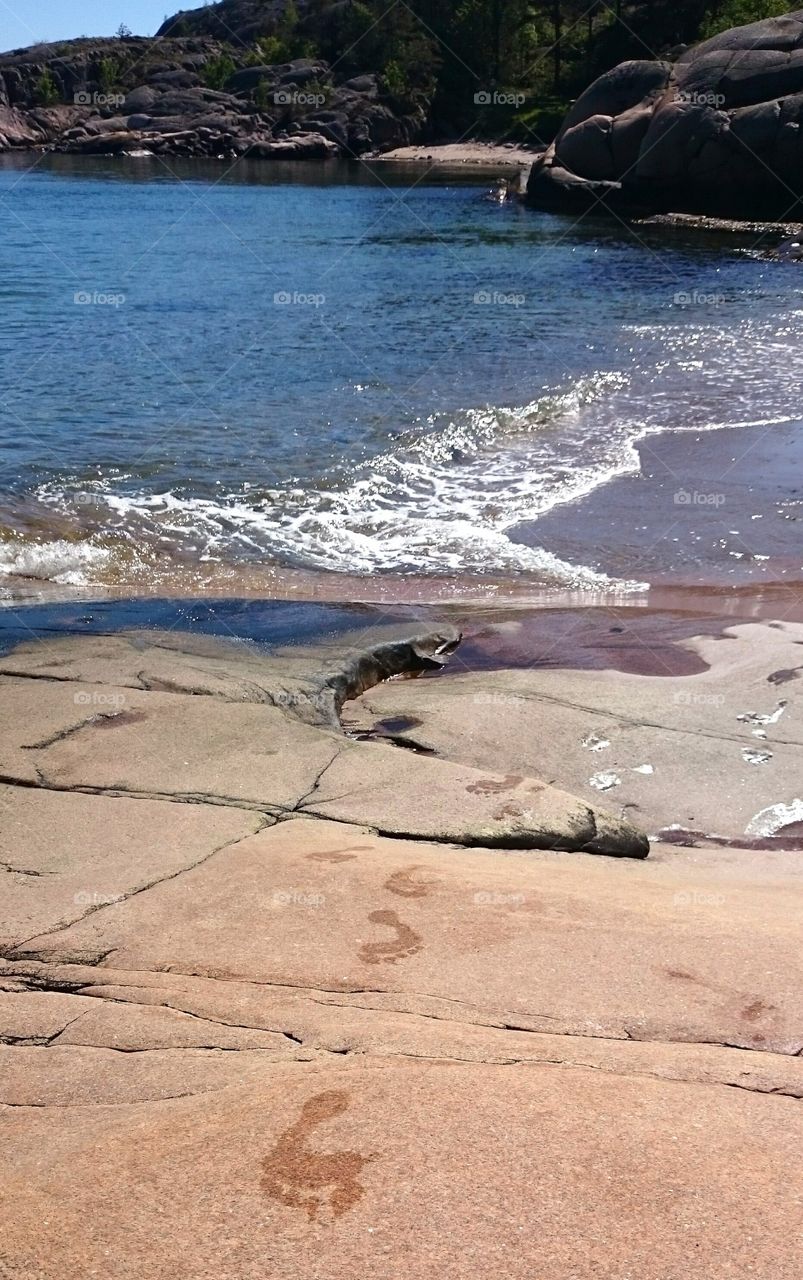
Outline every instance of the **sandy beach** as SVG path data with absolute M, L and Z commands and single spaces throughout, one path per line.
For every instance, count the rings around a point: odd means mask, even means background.
M 529 167 L 540 154 L 540 150 L 520 146 L 514 143 L 500 143 L 473 141 L 442 143 L 401 147 L 365 157 L 366 162 L 386 164 L 412 164 L 418 166 L 424 163 L 436 166 L 472 166 L 480 168 L 497 169 L 511 167 Z
M 521 524 L 512 536 L 527 542 L 536 541 L 558 555 L 595 566 L 614 576 L 644 577 L 655 591 L 662 586 L 720 588 L 725 599 L 728 588 L 787 583 L 790 605 L 799 593 L 803 574 L 800 531 L 803 514 L 803 484 L 800 480 L 801 442 L 798 420 L 785 422 L 758 423 L 735 430 L 686 431 L 653 435 L 638 444 L 638 471 L 616 478 L 576 503 L 558 507 L 531 524 Z

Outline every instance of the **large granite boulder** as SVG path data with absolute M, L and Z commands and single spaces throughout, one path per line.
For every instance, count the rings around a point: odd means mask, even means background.
M 682 210 L 736 216 L 790 216 L 803 195 L 803 14 L 803 10 L 728 31 L 684 52 L 676 62 L 633 61 L 620 65 L 594 82 L 574 104 L 551 147 L 532 170 L 527 196 L 532 204 L 583 207 L 605 204 L 614 207 Z

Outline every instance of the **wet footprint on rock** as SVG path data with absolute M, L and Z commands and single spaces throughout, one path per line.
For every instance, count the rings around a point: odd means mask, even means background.
M 349 1108 L 349 1095 L 344 1091 L 328 1091 L 314 1096 L 304 1104 L 299 1119 L 281 1134 L 273 1150 L 262 1162 L 262 1188 L 270 1196 L 286 1206 L 305 1210 L 310 1221 L 314 1221 L 320 1212 L 327 1209 L 335 1219 L 355 1206 L 363 1196 L 365 1190 L 359 1179 L 365 1166 L 378 1158 L 375 1154 L 365 1156 L 353 1151 L 319 1152 L 310 1147 L 309 1141 L 315 1130 L 322 1124 L 344 1113 Z
M 412 878 L 415 872 L 424 869 L 418 864 L 401 869 L 391 875 L 384 883 L 384 888 L 398 896 L 410 898 L 419 898 L 429 896 L 431 890 L 439 884 L 438 880 L 416 880 Z
M 479 795 L 494 795 L 515 789 L 523 780 L 522 776 L 516 775 L 507 775 L 501 779 L 497 778 L 486 778 L 466 786 L 465 790 L 469 793 Z
M 371 923 L 382 925 L 393 930 L 396 936 L 391 941 L 364 943 L 358 954 L 359 959 L 368 964 L 394 963 L 400 959 L 415 955 L 423 949 L 423 940 L 412 928 L 400 920 L 396 912 L 389 910 L 378 910 L 369 914 L 368 918 Z

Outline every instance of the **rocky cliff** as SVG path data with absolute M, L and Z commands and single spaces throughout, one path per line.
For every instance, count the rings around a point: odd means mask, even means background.
M 46 149 L 77 154 L 105 154 L 139 152 L 231 158 L 247 155 L 252 158 L 358 155 L 373 149 L 404 145 L 416 139 L 425 119 L 426 105 L 398 99 L 386 90 L 377 74 L 343 79 L 325 60 L 306 58 L 270 65 L 260 63 L 253 49 L 231 47 L 210 36 L 174 38 L 82 39 L 55 45 L 40 45 L 0 55 L 0 149 Z
M 168 36 L 211 35 L 221 40 L 250 44 L 263 36 L 273 34 L 277 25 L 285 16 L 289 7 L 288 0 L 219 0 L 215 3 L 181 9 L 166 19 L 157 33 L 158 37 Z M 327 10 L 342 8 L 342 0 L 319 0 L 316 6 L 319 15 L 325 15 Z M 294 7 L 299 17 L 305 16 L 311 7 L 309 0 L 295 0 Z

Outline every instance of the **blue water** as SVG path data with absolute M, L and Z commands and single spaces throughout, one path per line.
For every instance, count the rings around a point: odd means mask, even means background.
M 754 237 L 737 241 L 542 214 L 484 199 L 485 179 L 334 163 L 213 165 L 176 161 L 6 157 L 0 167 L 0 291 L 3 373 L 0 397 L 0 574 L 81 583 L 158 581 L 175 588 L 201 569 L 400 575 L 523 575 L 555 585 L 593 585 L 604 579 L 592 565 L 570 563 L 537 544 L 537 517 L 638 466 L 635 444 L 651 432 L 796 420 L 803 363 L 803 268 L 765 260 Z M 536 535 L 526 546 L 509 536 L 521 522 L 535 520 Z

